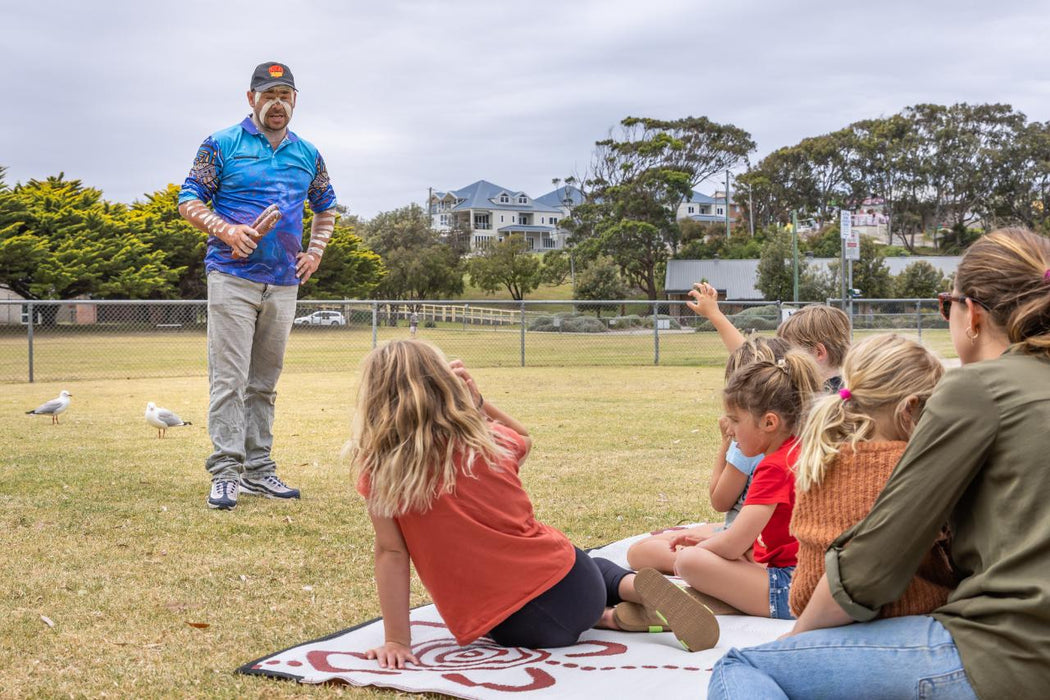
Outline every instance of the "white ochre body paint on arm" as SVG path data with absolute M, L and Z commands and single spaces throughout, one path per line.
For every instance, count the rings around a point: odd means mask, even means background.
M 311 235 L 307 252 L 315 254 L 320 258 L 323 254 L 326 247 L 332 235 L 336 218 L 335 212 L 330 210 L 316 214 L 311 225 Z
M 230 225 L 208 208 L 204 203 L 196 199 L 187 202 L 184 208 L 185 216 L 200 229 L 208 233 L 217 237 L 227 234 L 230 229 Z

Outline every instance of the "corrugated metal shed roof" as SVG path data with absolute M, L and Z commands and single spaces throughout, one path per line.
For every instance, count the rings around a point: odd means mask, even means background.
M 759 300 L 763 298 L 756 288 L 758 259 L 725 260 L 721 259 L 711 260 L 668 260 L 664 286 L 666 294 L 682 294 L 689 291 L 694 283 L 705 280 L 719 290 L 724 290 L 727 299 L 738 300 Z
M 758 259 L 734 260 L 713 259 L 709 260 L 668 260 L 664 288 L 666 294 L 683 294 L 689 291 L 695 282 L 705 280 L 719 290 L 724 290 L 728 300 L 762 300 L 763 296 L 756 286 Z M 919 262 L 927 262 L 947 277 L 955 273 L 961 256 L 893 256 L 883 259 L 891 275 L 897 275 L 910 265 Z M 838 262 L 838 258 L 815 258 L 804 260 L 811 268 L 826 267 L 831 263 Z

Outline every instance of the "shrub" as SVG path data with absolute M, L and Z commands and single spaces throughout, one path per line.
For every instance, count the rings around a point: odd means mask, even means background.
M 640 328 L 646 326 L 646 320 L 642 317 L 636 314 L 619 316 L 609 319 L 609 326 L 619 329 Z
M 604 322 L 596 318 L 579 314 L 565 313 L 552 316 L 540 316 L 534 319 L 528 326 L 529 331 L 545 332 L 598 333 L 609 331 Z M 560 326 L 555 325 L 556 318 L 559 322 Z
M 658 314 L 657 318 L 662 321 L 669 321 L 669 328 L 675 330 L 680 330 L 682 327 L 680 323 L 674 318 L 670 316 L 662 314 Z M 653 328 L 653 317 L 650 316 L 643 319 L 643 327 L 648 328 Z
M 740 330 L 746 332 L 751 330 L 762 331 L 769 331 L 774 330 L 779 326 L 780 320 L 779 316 L 780 312 L 776 305 L 765 305 L 745 308 L 741 312 L 727 316 L 731 323 Z M 705 319 L 698 322 L 696 332 L 710 332 L 715 330 L 710 322 Z

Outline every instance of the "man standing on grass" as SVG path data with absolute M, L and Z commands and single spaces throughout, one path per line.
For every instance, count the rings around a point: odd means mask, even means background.
M 239 124 L 217 132 L 203 141 L 179 195 L 179 212 L 188 222 L 209 235 L 205 259 L 208 287 L 209 432 L 215 449 L 205 463 L 213 481 L 207 502 L 210 508 L 234 509 L 240 492 L 284 499 L 299 498 L 300 490 L 289 487 L 276 475 L 276 464 L 271 456 L 275 392 L 296 307 L 298 288 L 316 271 L 334 227 L 336 198 L 323 160 L 315 147 L 287 129 L 298 97 L 291 69 L 279 62 L 265 62 L 255 68 L 247 97 L 252 113 Z M 302 251 L 302 213 L 307 199 L 314 214 L 308 248 Z

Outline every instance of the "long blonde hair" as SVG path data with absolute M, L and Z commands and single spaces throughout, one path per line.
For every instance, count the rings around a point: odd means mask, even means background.
M 854 448 L 858 442 L 868 440 L 874 433 L 876 425 L 872 415 L 877 411 L 892 407 L 895 426 L 902 436 L 909 436 L 913 427 L 912 419 L 918 416 L 944 371 L 941 361 L 921 345 L 896 334 L 887 333 L 872 336 L 855 345 L 847 354 L 843 364 L 843 391 L 822 398 L 814 404 L 800 434 L 800 453 L 795 464 L 797 489 L 803 492 L 823 481 L 828 467 L 845 443 Z M 906 411 L 910 403 L 913 407 L 911 420 Z
M 363 361 L 349 449 L 353 466 L 366 474 L 370 482 L 369 510 L 378 516 L 392 517 L 412 511 L 426 512 L 440 493 L 452 493 L 457 479 L 457 460 L 464 476 L 473 477 L 472 465 L 477 458 L 493 466 L 509 452 L 498 444 L 485 418 L 477 408 L 465 383 L 452 372 L 445 357 L 437 348 L 418 340 L 392 341 L 370 352 Z

